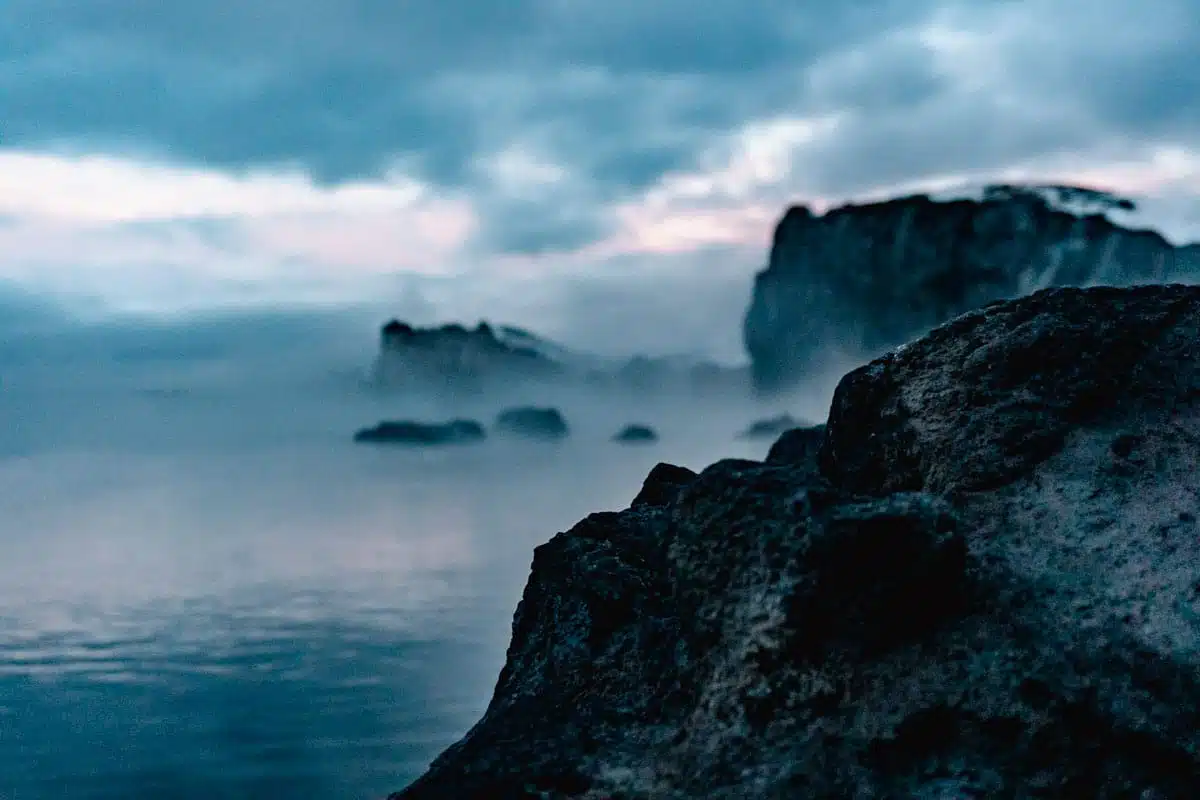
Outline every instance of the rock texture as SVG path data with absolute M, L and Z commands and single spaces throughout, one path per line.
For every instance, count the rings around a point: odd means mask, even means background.
M 805 427 L 794 427 L 785 431 L 779 436 L 771 447 L 765 460 L 767 464 L 809 463 L 814 459 L 825 439 L 826 426 L 822 424 Z
M 444 422 L 384 421 L 373 427 L 360 430 L 354 435 L 354 442 L 373 444 L 421 445 L 423 446 L 472 443 L 482 441 L 486 438 L 486 431 L 478 421 L 463 419 L 456 419 Z
M 1126 229 L 1099 213 L 1083 214 L 1060 207 L 1086 191 L 1069 187 L 1044 187 L 1039 191 L 990 186 L 983 199 L 940 202 L 921 196 L 837 208 L 819 216 L 803 205 L 790 208 L 777 226 L 767 268 L 756 276 L 752 299 L 744 323 L 744 340 L 753 365 L 753 384 L 764 393 L 787 388 L 819 368 L 877 355 L 910 339 L 955 316 L 995 300 L 1013 298 L 1049 286 L 1121 285 L 1194 279 L 1200 275 L 1200 246 L 1176 247 L 1155 232 Z M 1128 202 L 1117 199 L 1091 206 L 1123 208 Z
M 697 473 L 660 463 L 629 510 L 594 514 L 537 548 L 494 696 L 482 720 L 397 799 L 470 798 L 1194 798 L 1200 796 L 1200 400 L 1200 288 L 1158 286 L 1129 289 L 1054 289 L 973 312 L 844 377 L 835 394 L 827 427 L 794 432 L 769 462 L 726 460 Z

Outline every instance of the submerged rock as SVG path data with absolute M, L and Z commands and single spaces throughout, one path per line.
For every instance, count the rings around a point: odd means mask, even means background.
M 640 424 L 629 424 L 613 436 L 613 441 L 621 443 L 650 443 L 658 441 L 658 435 L 652 427 Z
M 1200 245 L 1176 247 L 1155 232 L 1125 228 L 1104 215 L 1128 209 L 1128 202 L 1077 187 L 989 187 L 982 200 L 961 199 L 939 202 L 923 195 L 840 207 L 818 215 L 802 205 L 789 209 L 777 225 L 767 268 L 758 275 L 744 322 L 744 340 L 751 360 L 754 385 L 763 392 L 785 389 L 826 368 L 877 355 L 967 311 L 995 300 L 1017 297 L 1048 286 L 1119 285 L 1194 279 L 1200 275 Z
M 457 419 L 444 422 L 384 421 L 373 427 L 360 430 L 354 436 L 354 441 L 361 443 L 414 445 L 431 445 L 462 444 L 483 441 L 486 437 L 486 433 L 482 425 L 477 421 L 464 419 Z
M 803 426 L 805 424 L 787 414 L 783 414 L 778 416 L 755 421 L 745 430 L 740 434 L 740 438 L 756 439 L 777 437 L 791 429 Z
M 566 437 L 569 433 L 569 428 L 565 419 L 558 409 L 550 407 L 545 408 L 527 406 L 507 409 L 499 413 L 493 426 L 496 433 L 527 438 L 544 439 L 558 439 Z
M 484 717 L 397 798 L 781 798 L 918 797 L 1191 798 L 1200 796 L 1200 529 L 1200 288 L 1051 289 L 962 316 L 911 345 L 848 374 L 837 387 L 826 429 L 792 432 L 768 463 L 727 459 L 696 473 L 664 463 L 655 467 L 631 509 L 591 515 L 535 550 L 530 577 L 515 616 L 507 659 Z

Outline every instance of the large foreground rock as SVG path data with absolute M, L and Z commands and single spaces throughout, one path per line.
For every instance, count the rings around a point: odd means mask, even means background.
M 1176 247 L 1155 232 L 1127 229 L 1101 214 L 1128 202 L 1073 187 L 989 187 L 982 201 L 963 199 L 940 203 L 923 195 L 837 208 L 819 216 L 802 205 L 789 209 L 777 226 L 767 268 L 757 276 L 744 327 L 745 342 L 753 367 L 753 382 L 761 392 L 785 389 L 822 367 L 873 356 L 909 340 L 962 313 L 998 299 L 1017 297 L 1048 286 L 1120 285 L 1200 278 L 1200 246 Z
M 836 392 L 827 426 L 799 433 L 767 463 L 729 459 L 698 474 L 660 464 L 631 509 L 592 515 L 535 550 L 530 578 L 517 611 L 506 663 L 484 718 L 398 798 L 966 798 L 1200 798 L 1200 407 L 1200 288 L 1170 287 L 1050 290 L 963 316 L 910 346 L 846 375 Z

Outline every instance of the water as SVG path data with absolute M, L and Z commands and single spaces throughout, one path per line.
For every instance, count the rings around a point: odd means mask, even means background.
M 351 445 L 352 430 L 400 412 L 398 401 L 366 397 L 334 379 L 256 378 L 209 367 L 164 372 L 161 366 L 75 372 L 36 370 L 7 376 L 0 398 L 0 664 L 0 798 L 94 800 L 152 798 L 373 798 L 402 787 L 480 717 L 498 674 L 533 548 L 590 511 L 627 506 L 649 468 L 660 459 L 700 467 L 721 455 L 761 457 L 767 445 L 737 443 L 731 435 L 763 409 L 688 406 L 667 402 L 634 412 L 617 404 L 563 399 L 576 434 L 563 445 L 501 443 L 436 451 L 390 450 Z M 660 426 L 665 441 L 648 448 L 621 448 L 605 438 L 629 420 Z

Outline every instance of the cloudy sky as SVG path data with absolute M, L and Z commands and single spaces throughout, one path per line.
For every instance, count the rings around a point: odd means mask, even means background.
M 0 8 L 0 278 L 8 287 L 0 305 L 35 314 L 37 302 L 168 313 L 217 305 L 376 302 L 418 317 L 499 315 L 554 331 L 570 321 L 598 336 L 614 321 L 633 326 L 686 298 L 693 313 L 667 327 L 687 336 L 740 313 L 776 219 L 788 202 L 832 203 L 845 199 L 997 179 L 1080 180 L 1142 198 L 1149 220 L 1177 240 L 1200 235 L 1200 0 L 845 0 L 688 0 L 6 0 Z

